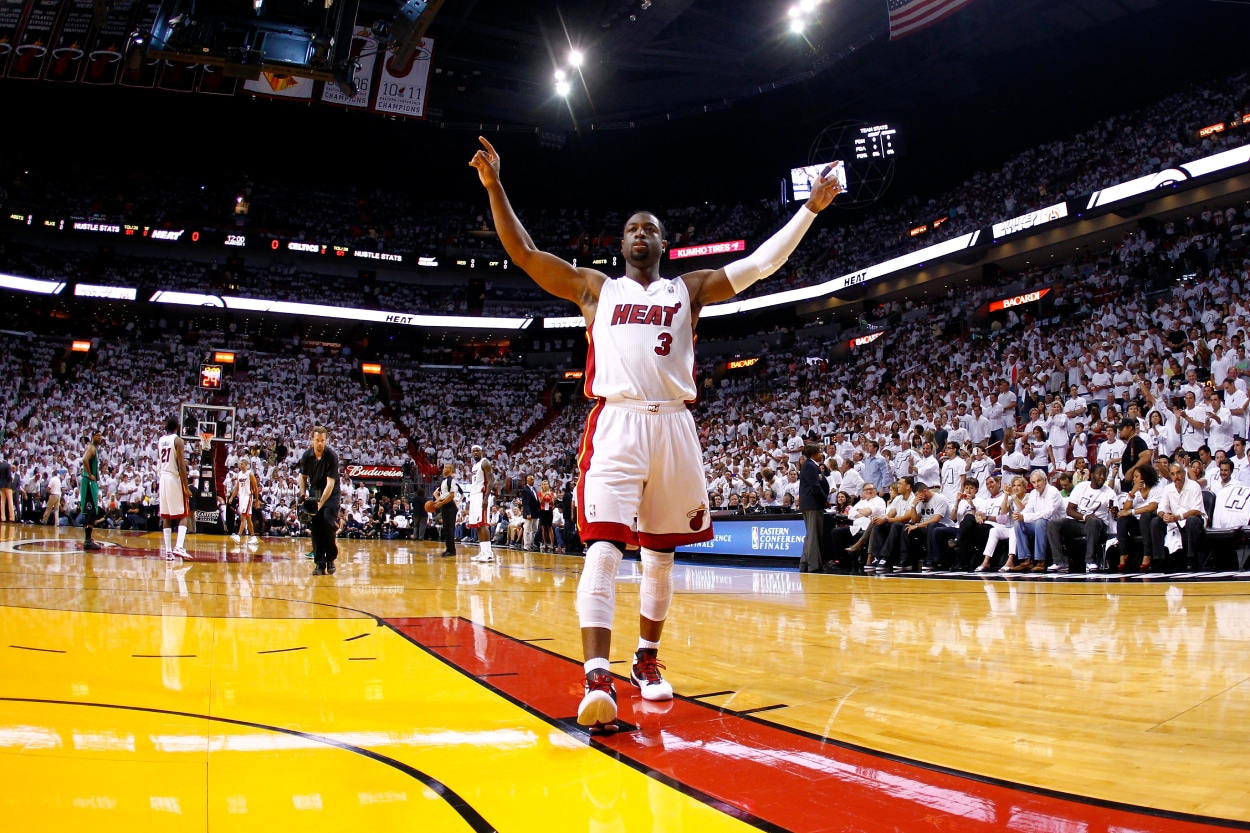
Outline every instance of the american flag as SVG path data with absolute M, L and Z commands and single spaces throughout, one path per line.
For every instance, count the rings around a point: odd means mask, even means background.
M 889 15 L 889 32 L 891 40 L 900 38 L 918 31 L 943 19 L 969 4 L 973 0 L 887 0 Z

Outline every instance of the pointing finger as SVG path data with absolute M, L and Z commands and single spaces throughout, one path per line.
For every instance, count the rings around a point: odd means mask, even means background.
M 497 153 L 489 141 L 483 136 L 479 136 L 479 140 L 484 147 L 489 151 L 491 155 L 497 155 Z

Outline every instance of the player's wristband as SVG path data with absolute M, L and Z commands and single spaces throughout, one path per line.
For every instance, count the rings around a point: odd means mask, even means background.
M 741 292 L 759 280 L 776 272 L 785 262 L 798 245 L 817 215 L 804 205 L 781 229 L 757 248 L 751 255 L 727 264 L 724 268 L 730 284 L 736 293 Z

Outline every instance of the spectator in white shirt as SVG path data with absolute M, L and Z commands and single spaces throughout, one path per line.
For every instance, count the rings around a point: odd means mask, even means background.
M 1058 489 L 1049 483 L 1043 471 L 1033 471 L 1029 478 L 1034 490 L 1029 494 L 1023 509 L 1013 513 L 1017 553 L 1024 558 L 1012 570 L 1016 572 L 1042 572 L 1046 571 L 1047 527 L 1050 520 L 1064 516 L 1064 500 Z
M 1192 456 L 1207 440 L 1209 423 L 1207 409 L 1191 390 L 1187 390 L 1184 395 L 1185 399 L 1185 409 L 1173 408 L 1174 420 L 1174 429 L 1181 437 L 1181 447 Z
M 1162 489 L 1156 516 L 1151 525 L 1152 549 L 1155 554 L 1165 553 L 1165 541 L 1170 531 L 1174 536 L 1178 531 L 1188 570 L 1199 569 L 1199 549 L 1205 524 L 1205 510 L 1200 486 L 1187 476 L 1185 466 L 1174 463 L 1168 468 L 1173 487 Z
M 1085 553 L 1086 572 L 1091 573 L 1099 571 L 1103 556 L 1105 543 L 1112 521 L 1112 509 L 1115 499 L 1115 492 L 1106 485 L 1108 468 L 1100 463 L 1091 470 L 1090 480 L 1081 482 L 1075 486 L 1067 500 L 1065 510 L 1066 516 L 1052 519 L 1047 526 L 1047 535 L 1052 561 L 1048 571 L 1052 572 L 1069 571 L 1068 562 L 1064 546 L 1065 540 L 1075 538 L 1083 534 L 1086 538 Z
M 918 483 L 922 483 L 932 489 L 938 488 L 941 484 L 940 463 L 934 455 L 934 448 L 931 442 L 925 441 L 922 446 L 921 456 L 915 463 L 915 478 Z
M 1213 452 L 1221 450 L 1231 454 L 1233 444 L 1234 434 L 1233 417 L 1229 408 L 1224 405 L 1218 391 L 1211 393 L 1208 398 L 1208 436 L 1206 445 Z

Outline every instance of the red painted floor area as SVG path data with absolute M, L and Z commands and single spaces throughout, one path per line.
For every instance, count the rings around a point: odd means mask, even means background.
M 1223 828 L 1219 821 L 1156 814 L 1027 791 L 830 744 L 812 737 L 682 698 L 664 704 L 646 703 L 627 680 L 617 680 L 620 718 L 633 727 L 614 735 L 594 737 L 591 742 L 606 753 L 764 829 L 813 833 L 817 831 L 993 831 L 1012 830 L 1027 833 L 1175 833 Z M 427 650 L 538 715 L 569 729 L 582 694 L 581 664 L 461 619 L 424 618 L 387 620 L 391 626 Z

